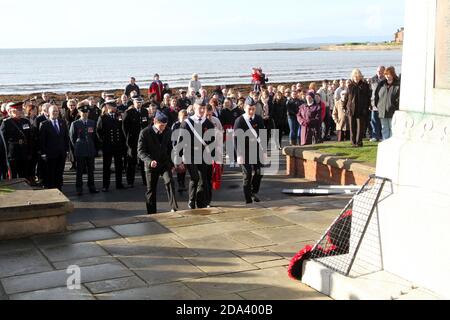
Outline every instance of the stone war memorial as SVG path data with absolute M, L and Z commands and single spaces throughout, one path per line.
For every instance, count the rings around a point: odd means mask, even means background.
M 355 278 L 341 276 L 320 264 L 309 261 L 303 267 L 303 282 L 336 299 L 403 299 L 437 299 L 450 299 L 450 252 L 447 247 L 450 240 L 450 101 L 450 0 L 427 0 L 423 1 L 406 1 L 405 34 L 403 57 L 400 111 L 396 113 L 393 122 L 393 138 L 380 144 L 376 172 L 377 176 L 389 179 L 375 210 L 380 259 L 379 272 Z M 359 255 L 368 254 L 363 241 Z

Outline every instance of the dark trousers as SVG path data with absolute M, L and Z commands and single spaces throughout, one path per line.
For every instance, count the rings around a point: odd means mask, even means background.
M 183 173 L 179 172 L 181 173 L 177 173 L 177 179 L 178 185 L 181 189 L 182 186 L 184 188 L 185 186 L 186 172 L 181 172 Z
M 325 116 L 324 120 L 322 124 L 322 132 L 321 137 L 324 141 L 328 140 L 331 134 L 331 122 L 333 122 L 331 116 L 330 109 L 328 106 L 326 109 Z
M 363 146 L 363 140 L 365 136 L 366 126 L 366 119 L 364 116 L 360 117 L 351 116 L 349 117 L 350 129 L 350 138 L 353 146 Z
M 45 162 L 46 166 L 46 178 L 43 180 L 47 183 L 44 186 L 48 189 L 57 189 L 61 190 L 63 185 L 63 178 L 66 156 L 60 156 L 56 158 L 49 159 Z
M 88 180 L 88 188 L 91 190 L 95 189 L 94 174 L 95 157 L 76 157 L 76 187 L 77 191 L 82 191 L 83 185 L 83 173 L 86 168 L 87 168 Z
M 185 165 L 190 176 L 189 193 L 189 203 L 194 204 L 199 208 L 204 208 L 208 205 L 207 202 L 207 194 L 209 194 L 207 180 L 207 166 L 204 164 L 198 165 L 189 165 Z
M 350 137 L 349 131 L 347 131 L 337 130 L 337 136 L 338 142 L 341 142 L 349 140 L 349 135 Z
M 123 152 L 116 152 L 114 153 L 103 153 L 103 188 L 109 189 L 110 185 L 111 167 L 112 161 L 114 158 L 115 171 L 116 183 L 116 187 L 121 187 L 122 185 L 123 162 Z
M 206 177 L 207 187 L 205 190 L 205 195 L 206 205 L 210 205 L 212 201 L 212 195 L 213 185 L 212 181 L 213 171 L 213 166 L 211 165 L 206 165 L 206 170 L 207 172 Z
M 243 185 L 244 195 L 247 202 L 252 202 L 252 195 L 256 195 L 259 191 L 261 182 L 263 177 L 261 173 L 261 165 L 240 165 L 243 173 Z
M 12 179 L 23 178 L 27 178 L 29 166 L 28 167 L 28 162 L 25 160 L 10 160 L 10 167 L 11 171 Z
M 128 156 L 126 157 L 127 161 L 127 166 L 126 171 L 127 181 L 128 185 L 134 185 L 135 181 L 136 169 L 138 162 L 140 166 L 140 170 L 142 178 L 144 185 L 146 185 L 146 177 L 145 166 L 143 162 L 139 159 L 138 158 L 133 156 L 133 157 Z
M 157 187 L 159 179 L 162 175 L 166 189 L 169 203 L 171 209 L 177 210 L 178 208 L 177 202 L 175 196 L 175 188 L 171 170 L 172 169 L 168 168 L 164 170 L 158 170 L 154 171 L 146 172 L 147 186 L 146 198 L 147 202 L 147 210 L 148 214 L 153 214 L 157 213 L 157 200 L 156 196 L 157 192 Z

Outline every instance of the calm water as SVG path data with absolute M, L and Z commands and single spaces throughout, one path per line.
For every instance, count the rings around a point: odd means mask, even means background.
M 135 76 L 141 88 L 147 87 L 154 73 L 160 73 L 162 82 L 167 82 L 172 87 L 186 86 L 193 72 L 200 73 L 200 79 L 204 85 L 225 84 L 242 84 L 249 83 L 252 66 L 261 66 L 269 78 L 270 82 L 287 82 L 292 81 L 347 78 L 354 67 L 359 67 L 367 77 L 373 75 L 379 64 L 396 66 L 401 72 L 401 51 L 367 51 L 344 52 L 294 51 L 244 51 L 254 49 L 256 46 L 212 46 L 210 47 L 151 47 L 129 48 L 90 48 L 68 49 L 20 49 L 0 50 L 0 94 L 23 93 L 32 93 L 44 91 L 54 92 L 115 89 L 124 88 L 130 76 Z M 302 45 L 282 45 L 282 47 L 299 47 Z M 272 45 L 275 49 L 280 46 Z

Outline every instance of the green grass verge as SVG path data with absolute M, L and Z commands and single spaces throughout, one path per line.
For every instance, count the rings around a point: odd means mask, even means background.
M 0 194 L 3 193 L 11 193 L 15 191 L 15 190 L 9 188 L 1 187 L 0 188 Z
M 329 155 L 332 155 L 365 163 L 375 165 L 377 160 L 378 143 L 374 142 L 364 141 L 364 146 L 361 148 L 353 148 L 350 142 L 334 143 L 328 143 L 306 147 L 309 150 Z

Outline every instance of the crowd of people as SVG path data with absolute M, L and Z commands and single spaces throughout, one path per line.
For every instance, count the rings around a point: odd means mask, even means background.
M 323 81 L 320 88 L 313 82 L 307 87 L 300 83 L 291 87 L 267 85 L 268 80 L 261 68 L 254 68 L 252 75 L 253 90 L 247 95 L 239 91 L 218 85 L 211 93 L 202 86 L 198 75 L 194 74 L 186 89 L 173 92 L 156 73 L 148 90 L 146 99 L 135 78 L 131 78 L 121 97 L 104 91 L 98 101 L 92 96 L 82 101 L 72 99 L 68 93 L 62 104 L 52 100 L 46 92 L 40 98 L 2 104 L 0 116 L 0 179 L 26 178 L 33 186 L 62 189 L 66 159 L 70 161 L 70 170 L 76 172 L 76 192 L 80 197 L 83 193 L 83 175 L 87 174 L 87 185 L 90 193 L 98 193 L 94 180 L 95 158 L 101 156 L 103 160 L 103 192 L 109 192 L 111 173 L 115 174 L 115 189 L 134 188 L 136 171 L 140 171 L 143 183 L 147 186 L 147 213 L 156 213 L 156 187 L 159 177 L 163 178 L 172 210 L 178 210 L 173 173 L 177 174 L 178 192 L 188 191 L 185 183 L 187 171 L 190 177 L 189 190 L 189 208 L 203 208 L 211 206 L 214 175 L 224 167 L 213 164 L 188 162 L 175 164 L 171 156 L 179 141 L 173 141 L 172 132 L 182 129 L 188 131 L 193 142 L 200 142 L 203 153 L 214 140 L 203 139 L 206 130 L 217 130 L 226 134 L 240 129 L 251 133 L 242 148 L 237 145 L 234 154 L 226 155 L 232 159 L 230 164 L 242 167 L 244 181 L 243 186 L 246 203 L 259 202 L 257 195 L 260 188 L 262 161 L 251 162 L 246 153 L 251 144 L 256 144 L 260 153 L 267 153 L 267 146 L 260 142 L 260 130 L 267 129 L 270 137 L 276 129 L 278 133 L 277 148 L 281 149 L 283 135 L 289 135 L 289 145 L 308 145 L 330 140 L 336 135 L 338 141 L 351 140 L 353 147 L 361 147 L 367 133 L 372 142 L 391 138 L 392 117 L 399 106 L 400 80 L 394 68 L 379 67 L 374 78 L 365 79 L 358 69 L 353 70 L 351 78 L 334 81 Z M 192 149 L 191 156 L 200 150 Z M 114 160 L 114 170 L 110 169 Z

